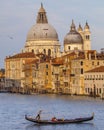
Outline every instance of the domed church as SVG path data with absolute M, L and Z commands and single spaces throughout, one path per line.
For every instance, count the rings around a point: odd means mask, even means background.
M 42 53 L 47 55 L 51 57 L 56 57 L 60 55 L 60 45 L 57 32 L 56 31 L 53 26 L 48 23 L 48 19 L 47 18 L 45 8 L 44 10 L 43 5 L 41 2 L 41 6 L 38 13 L 37 17 L 36 24 L 31 27 L 27 35 L 27 37 L 24 49 L 23 48 L 23 52 L 34 52 L 35 54 Z
M 91 35 L 89 26 L 87 22 L 86 23 L 83 29 L 79 23 L 79 26 L 77 30 L 73 20 L 72 19 L 72 23 L 70 27 L 70 31 L 65 35 L 63 45 L 64 43 L 64 50 L 62 54 L 59 47 L 61 46 L 59 42 L 58 35 L 54 27 L 48 23 L 48 18 L 47 20 L 46 12 L 43 6 L 43 4 L 41 4 L 41 6 L 38 12 L 36 23 L 30 29 L 27 35 L 25 45 L 22 51 L 22 52 L 19 53 L 5 58 L 5 75 L 6 79 L 5 80 L 5 84 L 9 91 L 18 92 L 25 92 L 32 91 L 34 86 L 35 90 L 38 86 L 40 90 L 40 85 L 42 89 L 48 87 L 52 89 L 55 88 L 57 92 L 59 88 L 68 90 L 72 88 L 70 87 L 71 79 L 70 81 L 71 67 L 75 73 L 78 71 L 79 76 L 80 76 L 80 68 L 74 68 L 69 61 L 69 59 L 67 63 L 66 60 L 64 65 L 63 59 L 66 54 L 70 53 L 75 50 L 82 51 L 92 50 L 91 49 L 91 44 L 90 35 Z M 53 63 L 46 60 L 42 57 L 42 63 L 38 56 L 44 56 L 44 54 L 46 55 L 47 59 L 49 59 L 54 58 Z M 72 79 L 72 83 L 74 81 L 78 81 L 79 83 L 83 81 L 82 79 L 79 81 L 80 77 L 76 80 L 75 77 Z M 81 88 L 77 86 L 76 88 Z M 62 55 L 62 60 L 61 58 Z M 39 64 L 36 63 L 38 62 Z M 63 67 L 58 67 L 61 66 Z M 71 66 L 70 68 L 68 67 Z
M 47 20 L 46 12 L 44 8 L 42 3 L 41 2 L 41 6 L 38 12 L 36 23 L 36 24 L 31 27 L 27 35 L 25 46 L 23 50 L 23 52 L 34 52 L 36 54 L 42 53 L 47 55 L 51 57 L 56 57 L 60 56 L 60 45 L 57 32 L 56 31 L 54 27 L 48 23 L 48 18 Z M 72 23 L 70 27 L 70 31 L 68 32 L 64 38 L 64 43 L 63 41 L 64 47 L 64 51 L 63 53 L 69 52 L 75 50 L 83 50 L 81 51 L 87 50 L 91 50 L 91 44 L 90 35 L 91 35 L 89 26 L 87 22 L 83 30 L 80 24 L 79 25 L 78 29 L 76 29 L 76 27 L 73 20 L 72 19 Z

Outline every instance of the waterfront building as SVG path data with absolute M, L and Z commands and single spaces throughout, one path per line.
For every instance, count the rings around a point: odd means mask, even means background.
M 38 83 L 39 84 L 38 88 L 39 86 L 39 91 L 43 91 L 43 92 L 47 91 L 48 92 L 52 92 L 52 76 L 51 72 L 52 74 L 51 70 L 51 66 L 50 59 L 45 59 L 45 61 L 40 61 L 39 66 L 39 79 L 40 79 Z
M 52 74 L 52 78 L 53 92 L 56 93 L 63 93 L 63 86 L 62 73 L 61 74 L 62 70 L 62 67 L 64 63 L 63 64 L 63 60 L 61 56 L 60 58 L 56 58 L 51 61 L 51 66 Z
M 72 92 L 72 88 L 71 84 L 72 86 L 71 77 L 72 77 L 71 70 L 71 60 L 75 58 L 76 56 L 77 58 L 77 54 L 75 52 L 71 52 L 71 53 L 65 55 L 60 57 L 61 58 L 56 58 L 52 60 L 52 66 L 51 64 L 52 68 L 53 76 L 53 81 L 54 87 L 56 91 L 54 92 L 58 93 L 67 94 L 71 94 Z
M 50 56 L 45 56 L 47 55 L 41 53 L 36 55 L 36 59 L 32 60 L 33 59 L 26 61 L 28 62 L 25 62 L 23 71 L 24 71 L 25 78 L 24 85 L 25 83 L 24 88 L 24 89 L 30 93 L 36 92 L 41 93 L 45 92 L 45 91 L 49 92 L 51 88 L 51 76 L 50 72 L 51 74 L 50 61 Z
M 38 69 L 37 64 L 39 60 L 37 58 L 35 59 L 30 59 L 26 60 L 23 66 L 24 78 L 23 88 L 24 92 L 22 93 L 26 93 L 29 94 L 35 92 L 36 92 L 36 87 L 38 86 L 36 86 L 38 82 L 36 79 L 37 76 L 38 78 L 37 74 L 38 76 L 37 69 Z
M 31 60 L 36 59 L 36 55 L 35 54 L 31 52 L 26 52 L 28 53 L 20 53 L 12 56 L 6 57 L 5 62 L 5 87 L 7 87 L 9 91 L 16 92 L 22 92 L 24 91 L 25 79 L 25 74 L 23 70 L 24 70 L 24 64 L 29 60 Z
M 86 71 L 84 76 L 85 84 L 84 82 L 85 86 L 85 93 L 86 95 L 95 96 L 99 96 L 104 98 L 104 66 L 99 66 L 101 67 L 97 67 L 88 71 Z
M 71 69 L 71 70 L 74 76 L 72 78 L 72 82 L 73 94 L 85 94 L 85 86 L 84 81 L 85 83 L 84 78 L 84 76 L 85 72 L 94 68 L 104 65 L 104 57 L 102 54 L 102 58 L 98 56 L 96 51 L 95 50 L 91 50 L 89 51 L 79 52 L 78 57 L 72 60 L 71 63 L 72 61 L 71 66 L 72 64 Z
M 51 81 L 52 83 L 51 76 L 52 78 L 51 71 L 51 62 L 50 57 L 40 53 L 41 54 L 37 54 L 36 57 L 36 59 L 32 60 L 33 59 L 26 61 L 28 62 L 25 62 L 23 71 L 24 71 L 25 78 L 23 79 L 25 79 L 24 82 L 24 89 L 26 93 L 31 93 L 35 92 L 42 93 L 47 91 L 48 92 L 52 92 L 52 88 Z

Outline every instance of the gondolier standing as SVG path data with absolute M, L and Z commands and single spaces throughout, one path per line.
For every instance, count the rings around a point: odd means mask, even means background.
M 42 112 L 42 110 L 40 110 L 37 115 L 35 119 L 38 120 L 40 120 L 40 115 Z

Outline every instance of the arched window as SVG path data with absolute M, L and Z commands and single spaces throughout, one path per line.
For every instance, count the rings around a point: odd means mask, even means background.
M 46 49 L 45 50 L 44 48 L 43 53 L 46 54 Z
M 90 36 L 88 35 L 86 35 L 86 39 L 89 40 L 90 38 Z
M 33 54 L 34 52 L 34 50 L 32 49 Z
M 51 56 L 51 51 L 52 50 L 48 49 L 48 56 Z
M 68 50 L 72 49 L 70 48 L 72 47 L 68 46 Z

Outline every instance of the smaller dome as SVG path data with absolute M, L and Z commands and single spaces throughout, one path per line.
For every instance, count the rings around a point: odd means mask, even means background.
M 80 44 L 81 43 L 82 45 L 83 41 L 83 40 L 81 36 L 78 32 L 69 32 L 65 37 L 64 39 L 64 43 L 67 44 L 79 43 Z
M 81 35 L 79 35 L 81 34 L 77 32 L 75 26 L 74 22 L 72 20 L 72 23 L 71 28 L 69 34 L 68 32 L 64 39 L 64 44 L 75 44 L 73 43 L 77 44 L 75 43 L 82 44 L 83 42 L 83 40 Z

